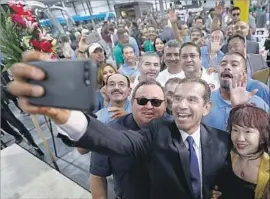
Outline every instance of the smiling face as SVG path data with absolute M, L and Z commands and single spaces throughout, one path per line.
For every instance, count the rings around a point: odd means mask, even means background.
M 139 68 L 140 76 L 143 81 L 155 80 L 157 77 L 160 71 L 160 66 L 161 68 L 160 62 L 160 58 L 157 56 L 144 56 L 140 58 L 142 59 L 141 64 Z
M 241 35 L 245 38 L 246 38 L 249 32 L 249 28 L 248 24 L 242 21 L 238 21 L 234 26 L 234 33 L 237 34 Z
M 190 37 L 190 41 L 194 43 L 196 41 L 202 38 L 202 36 L 201 32 L 197 31 L 195 31 L 191 33 Z
M 240 53 L 244 55 L 246 54 L 246 46 L 245 42 L 238 38 L 234 38 L 230 40 L 228 44 L 228 52 L 231 53 L 236 52 Z
M 148 27 L 147 31 L 147 35 L 150 40 L 154 40 L 157 35 L 156 33 L 156 29 L 153 27 Z
M 164 48 L 164 44 L 162 40 L 159 38 L 158 37 L 155 41 L 155 47 L 157 52 L 163 52 Z
M 176 47 L 165 47 L 164 50 L 164 61 L 166 65 L 168 68 L 171 67 L 180 67 L 180 48 Z
M 128 97 L 130 95 L 131 89 L 129 88 L 127 78 L 120 74 L 114 74 L 110 76 L 109 75 L 107 82 L 106 89 L 106 93 L 108 96 L 110 100 L 110 102 L 115 103 L 121 103 L 125 101 Z
M 228 38 L 232 36 L 233 36 L 234 25 L 230 24 L 232 25 L 227 26 L 226 33 L 226 37 Z
M 125 47 L 123 50 L 123 56 L 126 63 L 131 64 L 135 62 L 136 61 L 136 57 L 134 51 L 132 47 Z
M 191 83 L 182 83 L 176 88 L 173 100 L 172 109 L 173 116 L 176 124 L 179 129 L 191 134 L 193 133 L 199 128 L 202 117 L 208 114 L 211 108 L 211 102 L 205 102 L 204 97 L 206 89 L 205 88 L 201 83 L 193 82 L 189 82 Z
M 197 28 L 198 28 L 202 29 L 203 27 L 203 20 L 201 19 L 196 19 L 195 23 Z
M 197 74 L 201 69 L 201 59 L 198 52 L 196 47 L 192 46 L 186 46 L 182 48 L 181 53 L 181 59 L 180 63 L 183 70 L 186 76 L 193 77 L 195 73 Z
M 244 60 L 240 55 L 234 54 L 225 55 L 221 62 L 220 66 L 219 75 L 219 79 L 221 88 L 228 89 L 229 89 L 234 77 L 232 76 L 236 75 L 240 75 L 243 77 L 244 77 L 245 71 L 245 64 Z
M 96 48 L 95 51 L 90 54 L 90 58 L 96 62 L 99 63 L 104 63 L 105 59 L 105 57 L 103 49 L 100 48 Z
M 235 148 L 240 155 L 244 156 L 252 154 L 257 152 L 259 148 L 260 133 L 259 133 L 258 129 L 255 128 L 243 127 L 237 125 L 233 125 L 232 127 L 231 134 L 231 139 Z
M 139 98 L 155 99 L 164 100 L 164 94 L 161 88 L 157 85 L 141 85 L 143 86 L 139 87 L 135 94 L 135 99 L 132 99 L 132 103 L 133 115 L 135 120 L 139 126 L 144 126 L 148 124 L 151 120 L 161 118 L 163 115 L 165 111 L 165 106 L 166 108 L 165 102 L 162 102 L 159 107 L 156 107 L 152 105 L 150 101 L 148 101 L 146 105 L 140 105 L 138 104 L 136 99 Z
M 179 83 L 167 83 L 165 87 L 165 91 L 166 105 L 167 110 L 171 115 L 172 110 L 172 106 L 174 93 L 176 88 L 178 84 Z
M 105 68 L 104 66 L 103 74 L 102 72 L 103 78 L 104 83 L 105 83 L 108 77 L 109 76 L 116 73 L 114 69 L 109 65 L 108 64 Z
M 187 24 L 182 24 L 180 29 L 179 29 L 181 36 L 187 36 L 188 34 L 188 28 Z

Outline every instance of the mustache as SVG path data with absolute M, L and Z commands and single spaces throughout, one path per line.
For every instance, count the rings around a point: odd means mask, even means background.
M 221 77 L 230 76 L 228 77 L 233 78 L 233 75 L 229 72 L 225 71 L 221 73 Z
M 116 89 L 112 91 L 111 94 L 115 94 L 113 93 L 117 92 L 121 94 L 123 94 L 122 91 L 118 90 L 120 89 Z

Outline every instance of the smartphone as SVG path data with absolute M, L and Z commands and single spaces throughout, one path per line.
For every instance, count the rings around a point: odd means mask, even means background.
M 88 45 L 94 43 L 96 43 L 100 41 L 100 37 L 98 33 L 90 33 L 90 34 L 85 36 L 85 40 Z
M 45 94 L 40 97 L 29 97 L 30 103 L 34 105 L 61 108 L 75 110 L 89 111 L 90 112 L 95 110 L 97 102 L 96 92 L 97 80 L 96 81 L 97 73 L 97 66 L 92 62 L 88 60 L 73 61 L 67 60 L 61 60 L 59 61 L 44 61 L 30 62 L 29 64 L 33 66 L 37 67 L 44 71 L 46 75 L 45 79 L 41 81 L 36 81 L 30 80 L 29 82 L 32 84 L 37 84 L 42 86 L 45 90 Z

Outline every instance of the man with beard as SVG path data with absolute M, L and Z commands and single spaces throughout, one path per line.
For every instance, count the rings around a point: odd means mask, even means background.
M 269 106 L 259 97 L 255 95 L 258 90 L 254 90 L 250 92 L 246 91 L 244 94 L 239 92 L 239 89 L 246 89 L 247 82 L 246 73 L 246 65 L 244 56 L 239 53 L 235 52 L 230 54 L 225 55 L 221 63 L 219 73 L 220 89 L 216 91 L 212 92 L 211 99 L 213 105 L 209 114 L 203 118 L 203 122 L 207 125 L 215 128 L 220 129 L 225 131 L 227 127 L 227 123 L 230 111 L 235 105 L 235 96 L 239 95 L 238 99 L 249 99 L 248 102 L 255 105 L 258 107 L 263 108 L 267 113 L 269 110 Z M 248 103 L 244 100 L 241 104 Z M 235 87 L 239 87 L 238 89 L 234 89 Z
M 253 89 L 258 89 L 258 91 L 256 95 L 263 99 L 268 105 L 270 105 L 269 96 L 269 87 L 268 87 L 260 81 L 252 79 L 251 77 L 253 77 L 256 71 L 263 70 L 261 69 L 267 68 L 267 67 L 266 63 L 261 54 L 246 54 L 246 49 L 245 40 L 242 36 L 238 35 L 235 35 L 228 40 L 229 53 L 237 52 L 240 53 L 246 57 L 247 71 L 246 70 L 247 76 L 247 90 L 250 91 L 255 90 Z
M 161 72 L 160 73 L 157 78 L 157 80 L 163 87 L 167 81 L 172 78 L 177 77 L 181 79 L 185 77 L 180 64 L 180 48 L 181 46 L 177 40 L 171 40 L 165 44 L 164 51 L 164 61 L 167 68 Z
M 107 199 L 107 182 L 106 177 L 112 175 L 114 179 L 114 185 L 117 198 L 128 199 L 149 199 L 149 178 L 144 164 L 132 158 L 108 156 L 96 153 L 92 153 L 91 158 L 90 172 L 91 192 L 94 199 Z M 149 81 L 145 82 L 142 82 L 137 85 L 132 95 L 132 105 L 133 113 L 122 117 L 108 124 L 115 129 L 129 129 L 137 131 L 149 124 L 152 119 L 160 119 L 164 115 L 165 109 L 164 94 L 163 89 L 160 84 L 154 81 Z
M 174 93 L 177 86 L 180 83 L 181 79 L 176 77 L 174 78 L 172 78 L 167 81 L 164 87 L 165 93 L 166 110 L 164 117 L 169 120 L 173 120 L 172 113 L 172 105 Z
M 113 74 L 107 78 L 106 85 L 106 93 L 108 96 L 110 100 L 109 104 L 100 110 L 96 113 L 97 117 L 98 120 L 104 123 L 107 123 L 120 114 L 124 111 L 128 113 L 132 112 L 132 109 L 131 104 L 128 98 L 128 95 L 129 97 L 131 91 L 129 78 L 120 74 Z
M 137 64 L 136 60 L 137 61 L 134 49 L 132 45 L 128 44 L 127 44 L 123 46 L 123 56 L 125 61 L 124 63 L 118 70 L 119 73 L 124 75 L 130 78 L 131 82 L 134 82 L 135 77 L 140 74 L 139 73 Z
M 156 80 L 157 77 L 160 71 L 161 67 L 160 59 L 157 53 L 147 52 L 145 54 L 140 57 L 138 71 L 139 69 L 139 73 L 131 86 L 132 90 L 133 89 L 141 82 L 145 81 L 149 81 Z
M 233 35 L 240 35 L 246 39 L 247 54 L 248 53 L 259 54 L 259 43 L 256 43 L 258 42 L 248 40 L 247 37 L 249 33 L 249 28 L 248 24 L 243 21 L 238 21 L 238 22 L 234 24 L 233 33 Z M 228 51 L 228 44 L 224 44 L 221 49 L 221 50 L 225 55 Z

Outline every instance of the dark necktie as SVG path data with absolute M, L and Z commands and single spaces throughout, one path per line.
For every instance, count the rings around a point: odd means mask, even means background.
M 200 175 L 199 168 L 198 159 L 193 146 L 194 141 L 192 137 L 188 135 L 187 140 L 189 146 L 190 158 L 190 168 L 191 182 L 194 195 L 196 199 L 202 198 L 201 197 L 201 192 Z

